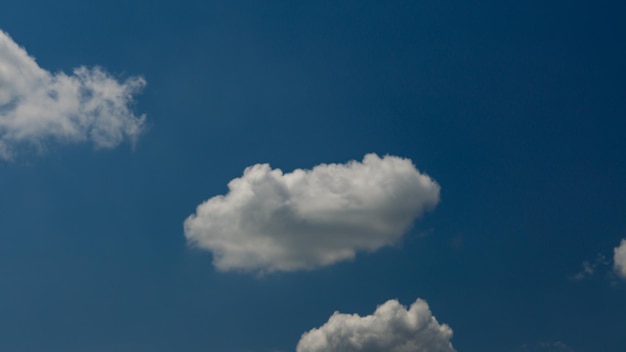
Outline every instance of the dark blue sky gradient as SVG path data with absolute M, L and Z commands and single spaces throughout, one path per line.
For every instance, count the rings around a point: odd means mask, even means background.
M 142 74 L 149 84 L 136 101 L 135 110 L 148 116 L 149 128 L 135 146 L 95 152 L 90 146 L 63 146 L 0 167 L 0 350 L 9 352 L 292 351 L 302 333 L 325 322 L 333 311 L 368 314 L 387 299 L 398 298 L 405 305 L 420 297 L 428 301 L 435 316 L 454 330 L 453 344 L 459 352 L 517 352 L 525 344 L 560 340 L 576 352 L 623 352 L 626 348 L 626 289 L 605 264 L 592 278 L 577 283 L 570 278 L 599 253 L 609 256 L 626 232 L 626 5 L 616 1 L 526 1 L 514 4 L 498 1 L 308 1 L 234 2 L 186 1 L 6 1 L 1 5 L 0 27 L 50 71 L 71 71 L 74 67 L 99 65 L 120 78 Z M 265 277 L 215 272 L 209 254 L 185 247 L 182 223 L 200 202 L 227 191 L 226 184 L 251 164 L 266 162 L 285 171 L 359 158 L 370 152 L 408 157 L 442 186 L 440 205 L 417 224 L 401 245 L 316 271 L 269 275 Z

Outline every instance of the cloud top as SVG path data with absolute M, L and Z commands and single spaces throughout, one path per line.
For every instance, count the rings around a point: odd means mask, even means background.
M 622 239 L 620 245 L 614 249 L 614 269 L 617 274 L 622 278 L 626 279 L 626 239 Z
M 185 235 L 191 244 L 212 252 L 214 265 L 221 270 L 236 270 L 260 272 L 289 271 L 315 268 L 354 258 L 358 251 L 372 251 L 397 242 L 423 212 L 434 207 L 439 201 L 440 186 L 428 176 L 420 173 L 409 159 L 392 156 L 379 157 L 375 154 L 367 154 L 362 162 L 352 161 L 345 164 L 321 164 L 310 170 L 297 169 L 285 174 L 279 169 L 273 169 L 267 164 L 259 164 L 246 168 L 242 176 L 230 181 L 228 194 L 213 197 L 198 206 L 196 213 L 188 217 L 184 224 Z
M 323 326 L 311 330 L 303 334 L 297 346 L 297 352 L 451 352 L 455 351 L 450 341 L 453 332 L 446 324 L 440 324 L 432 314 L 426 301 L 418 299 L 407 309 L 396 300 L 390 300 L 378 307 L 372 315 L 362 317 L 356 314 L 343 314 L 336 311 Z
M 14 157 L 21 146 L 28 146 L 40 149 L 50 141 L 65 143 L 91 142 L 96 148 L 113 148 L 128 139 L 133 140 L 139 135 L 144 124 L 145 116 L 135 116 L 129 107 L 133 100 L 133 95 L 141 90 L 146 83 L 142 77 L 132 77 L 123 82 L 117 80 L 98 67 L 94 68 L 78 67 L 69 75 L 62 72 L 53 74 L 41 68 L 31 56 L 4 32 L 0 30 L 0 159 L 10 159 Z

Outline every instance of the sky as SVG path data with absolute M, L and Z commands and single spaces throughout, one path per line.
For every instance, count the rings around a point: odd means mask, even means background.
M 625 5 L 615 1 L 448 1 L 426 2 L 404 1 L 75 1 L 5 0 L 0 15 L 0 350 L 8 352 L 208 351 L 227 352 L 384 352 L 623 352 L 626 348 L 626 34 Z

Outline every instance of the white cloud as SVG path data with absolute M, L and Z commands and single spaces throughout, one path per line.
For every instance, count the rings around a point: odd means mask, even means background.
M 362 317 L 356 314 L 344 314 L 335 312 L 325 324 L 319 328 L 315 328 L 303 334 L 297 346 L 297 352 L 429 352 L 455 352 L 450 340 L 453 333 L 450 327 L 444 324 L 440 324 L 432 314 L 427 303 L 423 300 L 417 299 L 408 310 L 396 300 L 390 300 L 377 308 L 373 315 Z
M 614 269 L 617 274 L 622 277 L 626 279 L 626 239 L 623 239 L 618 247 L 614 248 Z
M 221 270 L 236 270 L 265 272 L 310 269 L 354 258 L 357 251 L 371 251 L 397 242 L 410 227 L 415 218 L 438 203 L 440 186 L 431 179 L 418 171 L 410 160 L 392 156 L 380 157 L 374 154 L 367 154 L 362 162 L 352 161 L 345 164 L 321 164 L 310 170 L 297 169 L 290 173 L 284 173 L 279 169 L 273 169 L 267 164 L 259 164 L 246 168 L 242 177 L 230 180 L 228 194 L 211 198 L 197 207 L 196 213 L 187 218 L 184 224 L 185 235 L 190 243 L 212 252 L 214 265 Z
M 141 131 L 144 123 L 145 116 L 136 117 L 129 107 L 133 95 L 143 88 L 145 81 L 139 77 L 132 77 L 123 82 L 118 81 L 97 67 L 91 69 L 79 66 L 70 76 L 62 72 L 54 73 L 41 69 L 33 58 L 4 32 L 0 30 L 0 158 L 7 159 L 14 157 L 21 146 L 40 148 L 49 141 L 72 143 L 89 141 L 99 148 L 110 148 L 116 146 L 126 139 L 134 140 Z

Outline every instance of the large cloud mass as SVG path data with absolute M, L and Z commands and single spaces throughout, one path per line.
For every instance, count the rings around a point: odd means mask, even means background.
M 53 74 L 39 67 L 35 61 L 5 33 L 0 30 L 0 159 L 11 159 L 16 153 L 16 149 L 23 145 L 40 148 L 47 142 L 52 140 L 65 143 L 91 141 L 96 147 L 109 148 L 117 145 L 126 139 L 134 139 L 141 131 L 145 116 L 136 117 L 129 108 L 133 94 L 139 91 L 146 83 L 142 78 L 132 77 L 123 82 L 119 82 L 99 68 L 88 69 L 84 67 L 76 68 L 71 76 L 61 72 Z
M 184 226 L 186 238 L 198 247 L 212 251 L 215 265 L 218 269 L 265 272 L 310 269 L 353 258 L 357 251 L 371 251 L 398 241 L 411 225 L 414 219 L 422 214 L 424 210 L 435 207 L 439 200 L 439 184 L 417 170 L 410 160 L 392 156 L 380 157 L 374 154 L 367 154 L 362 162 L 352 161 L 345 164 L 321 164 L 310 170 L 297 169 L 290 173 L 284 173 L 279 169 L 273 169 L 267 164 L 259 164 L 246 168 L 242 177 L 230 181 L 228 194 L 211 198 L 197 207 L 197 212 L 186 219 Z
M 443 352 L 455 352 L 451 343 L 452 331 L 446 324 L 440 324 L 432 314 L 427 303 L 423 300 L 417 299 L 408 310 L 396 300 L 390 300 L 377 308 L 373 315 L 362 317 L 358 315 L 343 314 L 335 312 L 325 324 L 319 328 L 315 328 L 303 334 L 297 346 L 297 352 Z
M 614 268 L 615 272 L 623 278 L 626 279 L 626 239 L 623 239 L 618 247 L 614 248 Z

